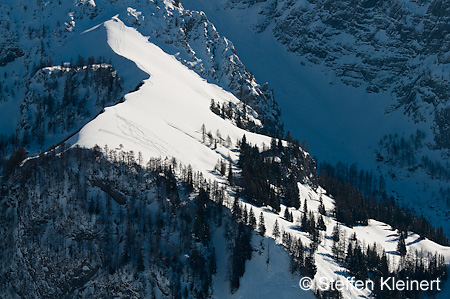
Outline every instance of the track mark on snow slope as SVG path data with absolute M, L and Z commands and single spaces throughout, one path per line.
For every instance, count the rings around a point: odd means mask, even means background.
M 124 32 L 124 25 L 119 18 L 118 15 L 114 15 L 116 16 L 112 17 L 112 21 L 119 23 L 119 35 L 118 33 L 115 37 L 114 43 L 117 50 L 118 51 L 114 51 L 114 49 L 112 50 L 118 54 L 123 56 L 124 50 L 123 34 Z
M 172 124 L 168 123 L 167 123 L 169 126 L 181 132 L 182 133 L 183 133 L 189 137 L 195 140 L 196 141 L 200 141 L 193 136 L 179 128 Z
M 116 126 L 127 140 L 129 140 L 136 144 L 148 149 L 153 149 L 157 151 L 159 155 L 164 156 L 173 156 L 177 150 L 175 149 L 166 142 L 153 133 L 152 131 L 134 122 L 119 115 L 115 110 L 116 118 Z

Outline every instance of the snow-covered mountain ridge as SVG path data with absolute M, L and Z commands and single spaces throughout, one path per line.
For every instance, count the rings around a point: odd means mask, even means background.
M 385 224 L 370 220 L 368 226 L 341 227 L 340 243 L 331 241 L 336 221 L 333 216 L 334 200 L 322 189 L 306 179 L 295 183 L 297 191 L 296 204 L 304 210 L 281 204 L 279 212 L 275 207 L 250 205 L 251 198 L 239 198 L 241 170 L 238 162 L 241 156 L 239 143 L 245 134 L 245 140 L 267 155 L 263 162 L 286 163 L 282 158 L 269 154 L 276 148 L 282 152 L 290 148 L 311 165 L 301 164 L 294 171 L 305 171 L 311 178 L 315 169 L 310 156 L 291 140 L 281 141 L 240 128 L 235 121 L 221 117 L 211 110 L 211 101 L 245 107 L 245 116 L 255 122 L 264 124 L 257 110 L 228 91 L 229 87 L 212 84 L 213 76 L 205 78 L 187 67 L 191 64 L 176 54 L 154 43 L 152 31 L 141 24 L 149 18 L 141 18 L 140 9 L 119 6 L 120 13 L 112 14 L 114 8 L 103 6 L 109 13 L 101 20 L 95 18 L 103 12 L 99 1 L 79 1 L 80 6 L 89 11 L 93 21 L 85 20 L 85 28 L 77 29 L 84 20 L 75 14 L 64 30 L 74 35 L 68 39 L 67 45 L 84 42 L 80 47 L 89 54 L 89 46 L 95 45 L 107 55 L 124 85 L 139 77 L 142 81 L 135 90 L 125 95 L 123 103 L 108 107 L 59 148 L 31 159 L 9 175 L 7 184 L 2 189 L 2 234 L 7 238 L 2 279 L 7 296 L 50 296 L 87 297 L 92 296 L 202 298 L 209 296 L 223 298 L 278 297 L 312 296 L 312 292 L 303 292 L 298 286 L 299 273 L 293 270 L 298 267 L 312 276 L 344 279 L 353 273 L 346 261 L 335 258 L 334 246 L 338 247 L 338 255 L 345 254 L 347 245 L 366 250 L 365 246 L 377 242 L 376 256 L 388 256 L 390 271 L 415 260 L 414 249 L 440 253 L 446 263 L 449 259 L 449 249 L 409 232 L 405 241 L 409 255 L 401 259 L 397 251 L 397 241 L 404 235 Z M 79 68 L 49 67 L 36 72 L 31 88 L 39 95 L 47 93 L 43 79 L 61 89 L 62 83 L 48 79 L 52 73 L 64 72 L 64 76 L 78 83 L 89 72 L 109 68 L 108 64 L 80 64 Z M 205 194 L 234 211 L 224 228 L 214 224 L 223 210 L 205 199 Z M 352 298 L 370 296 L 370 292 L 350 286 L 343 294 Z M 258 223 L 259 236 L 251 232 L 253 243 L 248 251 L 246 230 L 256 229 L 256 216 L 260 216 Z M 177 10 L 171 1 L 160 2 L 163 16 Z M 26 101 L 31 115 L 41 101 Z M 320 218 L 327 228 L 312 230 Z M 117 80 L 116 72 L 109 69 L 107 79 Z M 140 75 L 121 72 L 127 65 Z M 421 257 L 425 264 L 434 258 L 424 253 Z M 251 94 L 260 88 L 251 80 Z M 222 172 L 223 164 L 231 175 L 227 179 Z M 277 185 L 272 185 L 269 190 L 282 194 Z M 240 256 L 240 246 L 244 246 L 245 257 Z M 90 151 L 79 150 L 77 146 L 94 149 Z M 224 236 L 231 236 L 231 242 L 224 241 Z M 229 232 L 227 227 L 236 227 L 236 231 Z M 355 239 L 344 238 L 356 233 Z M 59 90 L 61 100 L 65 93 Z M 244 273 L 238 274 L 244 264 Z
M 120 1 L 113 3 L 97 1 L 59 2 L 55 1 L 45 2 L 38 1 L 35 5 L 28 5 L 24 2 L 5 1 L 1 4 L 2 16 L 2 41 L 0 45 L 2 55 L 3 79 L 1 89 L 2 125 L 1 139 L 5 149 L 2 154 L 7 156 L 13 148 L 25 145 L 22 141 L 25 136 L 26 143 L 30 133 L 26 128 L 32 125 L 25 112 L 27 103 L 23 103 L 25 97 L 37 96 L 35 92 L 26 93 L 36 71 L 43 67 L 52 66 L 71 61 L 81 67 L 87 67 L 89 57 L 95 57 L 95 62 L 100 61 L 113 64 L 118 77 L 127 77 L 122 87 L 123 92 L 117 94 L 118 99 L 105 104 L 116 103 L 124 93 L 133 90 L 143 78 L 141 71 L 124 61 L 99 42 L 103 37 L 91 35 L 92 41 L 83 37 L 83 32 L 118 13 L 127 25 L 139 27 L 143 34 L 151 37 L 152 41 L 209 80 L 219 84 L 242 99 L 254 113 L 249 111 L 265 125 L 253 126 L 254 130 L 261 131 L 277 136 L 282 134 L 283 128 L 279 119 L 279 110 L 267 85 L 260 86 L 240 61 L 230 41 L 220 36 L 213 26 L 202 13 L 189 11 L 174 6 L 171 2 L 148 1 Z M 78 130 L 89 119 L 79 114 L 78 119 L 60 133 L 68 136 Z M 27 145 L 33 153 L 46 149 L 55 142 L 51 139 Z M 237 108 L 242 117 L 246 117 L 247 112 L 243 106 Z M 48 128 L 41 127 L 39 135 L 48 136 Z M 84 94 L 73 95 L 82 98 L 89 102 L 89 97 Z M 56 115 L 44 110 L 45 117 L 51 118 Z M 54 89 L 52 97 L 58 90 L 54 85 L 46 89 Z M 87 114 L 96 115 L 99 111 L 91 110 Z M 92 100 L 104 102 L 94 96 Z M 132 7 L 140 7 L 144 8 L 138 11 Z M 242 120 L 242 125 L 246 127 L 246 120 Z M 47 22 L 41 23 L 44 18 Z

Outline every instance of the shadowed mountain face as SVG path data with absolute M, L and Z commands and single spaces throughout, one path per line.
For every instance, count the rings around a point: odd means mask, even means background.
M 450 85 L 450 37 L 450 2 L 441 0 L 431 1 L 399 1 L 395 0 L 385 1 L 331 1 L 309 0 L 298 1 L 282 0 L 267 1 L 228 1 L 225 6 L 237 9 L 248 9 L 258 14 L 253 25 L 254 32 L 271 31 L 278 41 L 289 50 L 304 58 L 305 63 L 318 66 L 326 72 L 331 71 L 347 85 L 365 88 L 368 93 L 375 93 L 386 91 L 392 93 L 392 103 L 386 110 L 400 109 L 415 122 L 428 122 L 425 126 L 433 127 L 435 145 L 439 148 L 450 149 L 450 137 L 447 131 L 449 119 L 443 120 L 449 107 Z

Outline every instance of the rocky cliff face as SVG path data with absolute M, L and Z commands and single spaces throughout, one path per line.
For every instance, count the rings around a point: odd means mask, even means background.
M 436 147 L 449 149 L 448 120 L 445 116 L 448 112 L 450 91 L 450 51 L 450 2 L 441 0 L 429 1 L 410 0 L 406 1 L 395 0 L 385 1 L 369 0 L 365 1 L 277 0 L 267 1 L 229 1 L 228 6 L 234 8 L 258 7 L 260 13 L 254 27 L 256 32 L 271 30 L 278 41 L 286 46 L 288 50 L 296 53 L 302 57 L 305 64 L 317 65 L 325 72 L 333 72 L 346 84 L 357 87 L 362 86 L 370 93 L 385 91 L 391 92 L 393 98 L 392 105 L 385 110 L 401 109 L 415 122 L 427 122 L 426 126 L 433 127 Z

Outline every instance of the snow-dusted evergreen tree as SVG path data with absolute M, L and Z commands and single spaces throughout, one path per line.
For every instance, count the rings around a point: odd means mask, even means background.
M 277 220 L 276 219 L 273 227 L 272 236 L 276 239 L 278 239 L 280 235 L 280 230 L 279 225 Z
M 257 223 L 255 215 L 252 207 L 250 208 L 249 217 L 249 224 L 255 231 L 257 228 Z
M 264 216 L 262 212 L 261 212 L 259 217 L 258 230 L 258 231 L 261 236 L 264 236 L 266 231 Z

